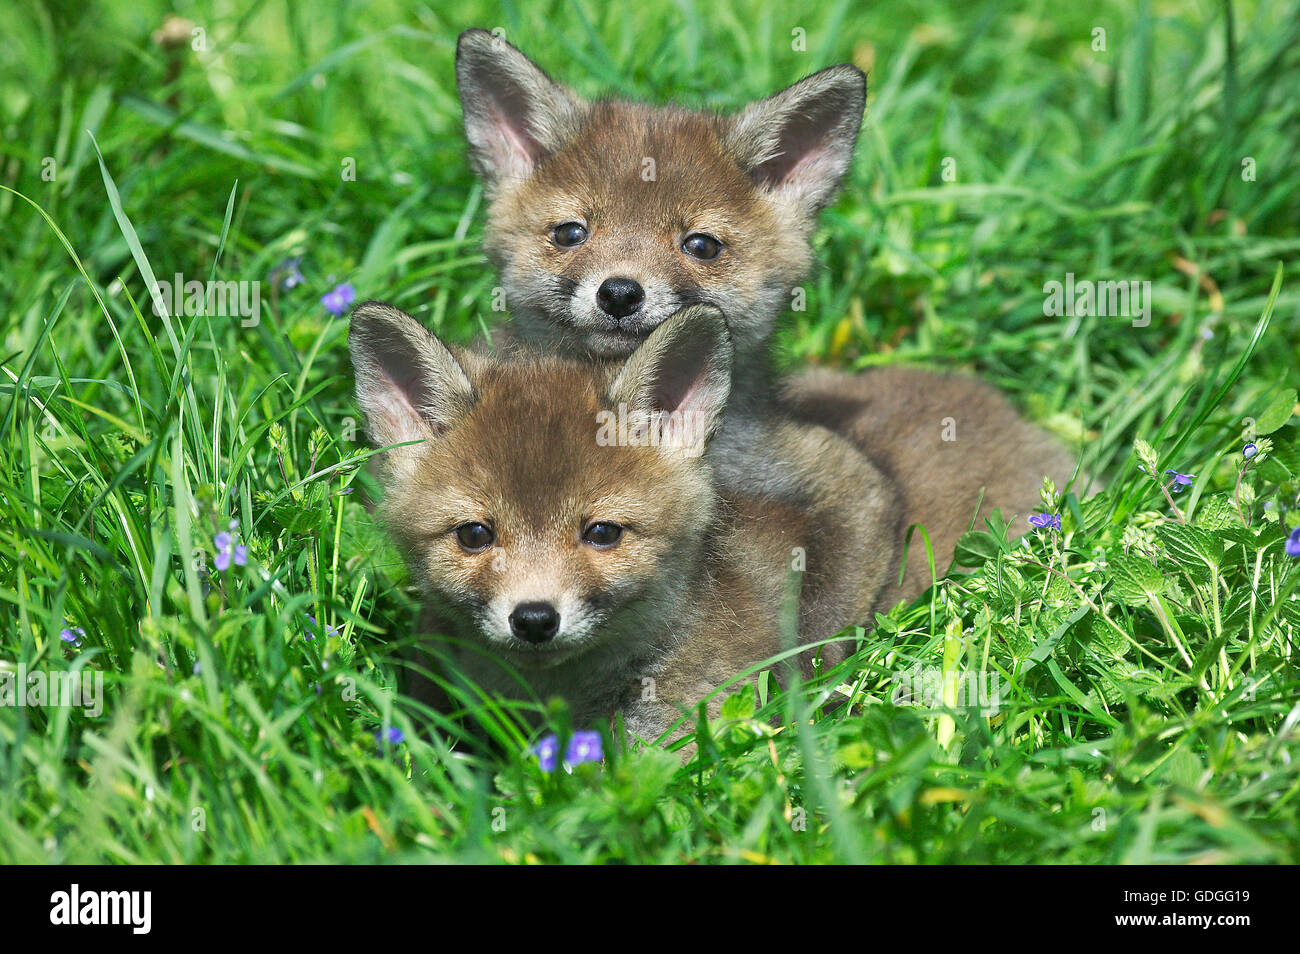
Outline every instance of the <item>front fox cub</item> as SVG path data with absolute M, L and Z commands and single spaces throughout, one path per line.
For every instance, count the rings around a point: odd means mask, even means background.
M 388 449 L 381 454 L 382 520 L 403 549 L 427 601 L 423 632 L 444 633 L 465 643 L 447 648 L 457 669 L 482 688 L 517 696 L 520 685 L 502 662 L 518 672 L 541 700 L 556 694 L 568 700 L 576 726 L 591 725 L 621 710 L 629 732 L 651 742 L 669 730 L 683 711 L 730 678 L 793 644 L 793 633 L 784 634 L 791 549 L 813 546 L 817 531 L 801 512 L 769 498 L 716 492 L 708 456 L 698 453 L 716 433 L 732 388 L 732 343 L 719 311 L 695 305 L 660 323 L 626 362 L 596 364 L 547 355 L 505 359 L 450 349 L 402 311 L 367 301 L 353 315 L 349 339 L 356 375 L 356 393 L 372 442 Z M 640 439 L 611 439 L 607 423 L 630 412 L 641 420 Z M 864 591 L 857 600 L 867 606 L 876 594 Z
M 803 509 L 818 532 L 818 549 L 809 555 L 799 629 L 806 640 L 821 639 L 862 618 L 836 615 L 863 589 L 879 590 L 870 607 L 916 595 L 930 583 L 923 546 L 908 550 L 906 581 L 896 582 L 907 526 L 926 526 L 938 565 L 945 568 L 961 532 L 994 508 L 1023 517 L 1034 507 L 1044 474 L 1063 487 L 1072 472 L 1072 460 L 991 389 L 967 378 L 893 368 L 855 376 L 819 372 L 778 384 L 770 370 L 769 342 L 775 323 L 812 265 L 811 238 L 819 211 L 834 197 L 851 160 L 865 105 L 865 77 L 851 65 L 832 66 L 730 116 L 610 100 L 588 102 L 552 79 L 512 45 L 480 29 L 460 37 L 456 68 L 470 156 L 488 191 L 485 249 L 499 270 L 512 318 L 509 335 L 537 348 L 586 360 L 625 357 L 670 315 L 693 303 L 710 303 L 723 311 L 734 343 L 736 369 L 730 403 L 710 453 L 716 480 L 725 491 L 765 495 Z

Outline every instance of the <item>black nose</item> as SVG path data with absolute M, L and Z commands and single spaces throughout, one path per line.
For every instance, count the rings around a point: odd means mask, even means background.
M 640 308 L 644 300 L 644 290 L 638 282 L 629 278 L 621 277 L 612 277 L 607 279 L 599 286 L 596 295 L 598 305 L 606 313 L 615 318 L 630 316 Z
M 548 641 L 554 637 L 559 628 L 559 614 L 549 602 L 531 602 L 517 605 L 509 617 L 512 634 L 531 643 L 540 643 Z

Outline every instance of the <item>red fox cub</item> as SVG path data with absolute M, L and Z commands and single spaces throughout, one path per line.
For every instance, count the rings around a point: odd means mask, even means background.
M 552 356 L 493 357 L 449 348 L 409 316 L 386 304 L 366 302 L 352 316 L 349 343 L 356 375 L 356 393 L 371 441 L 385 449 L 380 458 L 381 519 L 400 545 L 427 600 L 422 631 L 452 636 L 448 651 L 457 670 L 488 691 L 519 695 L 519 683 L 501 663 L 519 673 L 539 699 L 557 695 L 569 701 L 575 725 L 588 725 L 622 711 L 628 730 L 646 741 L 659 737 L 688 709 L 729 678 L 794 644 L 794 633 L 781 631 L 789 602 L 792 551 L 816 549 L 819 530 L 800 509 L 764 495 L 718 494 L 705 448 L 715 437 L 732 389 L 733 345 L 720 311 L 703 305 L 686 308 L 658 325 L 625 362 L 592 363 Z M 840 561 L 844 575 L 873 581 L 856 592 L 833 586 L 843 603 L 825 603 L 838 619 L 864 618 L 877 603 L 890 573 L 893 550 L 864 540 L 852 558 Z M 879 489 L 886 511 L 899 510 L 886 485 Z

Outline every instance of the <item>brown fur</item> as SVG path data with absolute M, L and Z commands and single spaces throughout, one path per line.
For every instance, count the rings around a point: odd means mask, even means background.
M 792 228 L 786 210 L 760 193 L 724 145 L 725 123 L 720 117 L 681 110 L 660 110 L 633 103 L 602 101 L 589 106 L 575 135 L 541 164 L 530 178 L 499 185 L 489 213 L 484 246 L 501 273 L 515 319 L 514 332 L 526 341 L 572 355 L 623 356 L 661 320 L 688 303 L 707 302 L 722 306 L 729 314 L 742 365 L 757 371 L 766 365 L 760 351 L 769 329 L 746 326 L 747 316 L 760 316 L 784 304 L 787 289 L 810 267 L 809 218 Z M 564 299 L 592 294 L 585 286 L 612 275 L 629 276 L 648 289 L 648 306 L 614 331 L 594 308 L 578 309 Z M 700 231 L 722 240 L 727 250 L 714 261 L 701 261 L 681 253 L 683 237 Z M 581 221 L 590 228 L 590 237 L 577 248 L 559 248 L 550 240 L 550 228 L 565 221 Z M 646 160 L 654 161 L 654 179 L 645 179 Z
M 631 627 L 672 619 L 679 638 L 658 634 L 632 668 L 658 671 L 666 702 L 642 722 L 657 726 L 674 706 L 771 653 L 791 566 L 805 559 L 798 620 L 801 641 L 821 640 L 931 583 L 919 537 L 912 540 L 904 583 L 896 583 L 905 527 L 925 524 L 942 572 L 984 491 L 981 517 L 994 507 L 1021 517 L 1035 507 L 1043 473 L 1063 484 L 1071 468 L 1064 454 L 990 389 L 973 381 L 902 369 L 853 377 L 817 372 L 792 379 L 780 401 L 768 368 L 767 339 L 793 288 L 812 266 L 810 240 L 818 211 L 832 198 L 850 161 L 865 99 L 864 79 L 852 66 L 831 67 L 730 117 L 614 101 L 587 102 L 551 79 L 515 48 L 479 30 L 462 34 L 456 66 L 471 157 L 489 191 L 486 249 L 500 271 L 514 321 L 506 340 L 599 365 L 631 355 L 686 306 L 707 302 L 723 309 L 734 346 L 736 371 L 725 418 L 708 451 L 708 474 L 728 503 L 693 513 L 696 525 L 707 526 L 710 545 L 617 567 L 619 579 L 654 569 L 682 588 L 646 606 L 619 609 Z M 621 488 L 642 480 L 637 506 L 652 514 L 664 505 L 664 533 L 685 532 L 671 517 L 692 512 L 667 475 L 648 466 L 610 473 L 601 456 L 579 451 L 561 420 L 576 409 L 593 410 L 576 397 L 576 367 L 527 359 L 508 373 L 557 404 L 500 396 L 473 413 L 484 455 L 460 471 L 431 469 L 424 482 L 396 492 L 395 533 L 411 533 L 416 502 L 471 481 L 481 496 L 500 478 L 500 493 L 527 504 L 510 521 L 543 511 L 573 523 L 578 482 L 598 476 Z M 635 279 L 646 291 L 644 307 L 617 321 L 596 307 L 595 288 L 612 275 Z M 631 705 L 624 680 L 611 677 L 603 695 L 550 674 L 533 678 L 534 689 L 588 697 L 588 712 Z M 467 594 L 503 582 L 479 566 L 440 577 L 442 589 Z M 480 398 L 509 389 L 503 371 L 462 356 Z M 723 253 L 708 262 L 684 254 L 683 239 L 698 231 L 721 240 Z M 552 231 L 564 222 L 579 222 L 588 232 L 580 246 L 559 247 Z M 607 562 L 574 565 L 565 572 L 597 590 Z M 557 561 L 534 553 L 510 565 L 521 581 Z M 558 497 L 527 489 L 537 474 L 532 460 L 545 461 L 546 484 Z M 689 308 L 683 320 L 712 321 L 709 311 Z M 945 418 L 954 418 L 956 441 L 941 440 Z M 616 669 L 631 657 L 624 645 L 607 662 Z M 493 686 L 493 678 L 469 660 L 469 673 Z M 561 463 L 552 434 L 573 452 Z M 509 458 L 519 444 L 533 455 Z
M 1071 468 L 1063 452 L 1042 433 L 1022 421 L 994 391 L 975 382 L 913 370 L 879 371 L 856 377 L 814 372 L 791 381 L 784 402 L 769 372 L 768 338 L 794 287 L 812 267 L 810 240 L 818 211 L 833 197 L 849 164 L 864 106 L 865 78 L 851 66 L 830 67 L 731 116 L 625 102 L 585 101 L 544 73 L 518 50 L 482 31 L 467 31 L 460 39 L 457 70 L 472 157 L 491 193 L 485 245 L 501 272 L 517 338 L 542 349 L 590 359 L 628 354 L 663 319 L 690 302 L 712 302 L 724 311 L 736 348 L 737 372 L 725 421 L 709 452 L 719 488 L 734 494 L 756 494 L 798 509 L 818 531 L 808 557 L 800 626 L 804 639 L 817 640 L 923 589 L 930 581 L 921 539 L 913 538 L 904 584 L 896 584 L 906 526 L 926 525 L 940 570 L 948 566 L 957 538 L 971 523 L 981 489 L 985 496 L 979 519 L 993 507 L 1022 517 L 1036 506 L 1044 473 L 1062 485 Z M 646 304 L 633 315 L 614 321 L 592 303 L 596 284 L 613 274 L 633 278 L 646 289 Z M 699 230 L 720 239 L 725 250 L 714 260 L 700 261 L 682 253 L 682 238 Z M 561 248 L 552 239 L 552 227 L 569 220 L 583 224 L 590 234 L 580 246 Z M 956 421 L 957 441 L 941 440 L 944 419 Z
M 579 726 L 622 712 L 633 734 L 650 740 L 664 733 L 677 717 L 735 674 L 795 645 L 795 634 L 782 628 L 803 584 L 837 618 L 864 611 L 877 599 L 882 574 L 866 579 L 850 561 L 829 561 L 803 508 L 762 495 L 717 495 L 708 456 L 674 447 L 600 443 L 599 415 L 625 405 L 681 414 L 701 423 L 704 439 L 715 430 L 729 391 L 731 348 L 724 321 L 717 310 L 691 310 L 664 323 L 627 362 L 601 365 L 533 355 L 508 361 L 449 350 L 411 318 L 386 305 L 365 302 L 354 314 L 350 337 L 360 402 L 372 440 L 383 448 L 381 518 L 405 552 L 415 577 L 428 596 L 425 631 L 463 640 L 444 647 L 460 672 L 485 689 L 518 696 L 521 688 L 502 662 L 518 671 L 536 697 L 563 696 Z M 528 643 L 506 625 L 509 608 L 540 600 L 557 605 L 564 622 L 553 641 Z M 627 528 L 617 546 L 597 549 L 581 541 L 582 528 L 599 520 Z M 456 529 L 470 521 L 492 527 L 494 543 L 479 553 L 458 544 Z M 806 580 L 792 572 L 792 554 L 809 553 Z M 426 684 L 415 693 L 433 700 Z
M 710 303 L 725 311 L 742 373 L 734 384 L 741 405 L 768 398 L 765 345 L 777 315 L 789 302 L 790 289 L 811 267 L 810 239 L 818 210 L 831 200 L 849 163 L 865 100 L 865 77 L 851 65 L 828 68 L 732 116 L 606 100 L 587 102 L 553 79 L 512 46 L 480 29 L 461 34 L 457 57 L 457 75 L 471 157 L 491 196 L 484 246 L 501 273 L 516 334 L 526 342 L 580 357 L 626 357 L 657 324 L 690 303 Z M 635 279 L 645 288 L 645 302 L 635 313 L 615 320 L 596 306 L 596 286 L 613 275 Z M 684 253 L 681 242 L 694 232 L 720 239 L 724 250 L 715 259 L 701 260 Z M 561 248 L 554 239 L 554 227 L 576 221 L 590 233 L 580 245 Z
M 1016 536 L 1029 529 L 1025 518 L 1040 507 L 1039 493 L 1044 475 L 1052 478 L 1058 489 L 1064 489 L 1074 472 L 1073 461 L 1052 438 L 1019 416 L 1010 403 L 992 387 L 970 378 L 898 366 L 873 370 L 855 376 L 820 370 L 799 374 L 786 382 L 781 406 L 800 421 L 828 427 L 846 437 L 885 474 L 901 496 L 899 527 L 922 524 L 930 537 L 938 573 L 945 573 L 959 536 L 971 526 L 980 527 L 993 509 L 1000 509 Z M 908 551 L 906 577 L 901 587 L 894 580 L 880 600 L 886 606 L 915 596 L 932 582 L 922 537 L 914 535 Z
M 832 67 L 731 117 L 610 100 L 587 103 L 548 77 L 517 50 L 477 30 L 462 35 L 457 72 L 472 155 L 491 192 L 485 247 L 500 270 L 513 318 L 509 337 L 549 352 L 596 360 L 626 355 L 663 320 L 695 301 L 722 307 L 736 350 L 736 376 L 722 432 L 710 448 L 716 481 L 726 493 L 761 495 L 800 510 L 817 532 L 813 547 L 788 562 L 807 561 L 800 631 L 808 641 L 823 639 L 868 615 L 876 604 L 858 595 L 879 589 L 898 555 L 898 495 L 875 466 L 831 430 L 792 420 L 775 406 L 766 347 L 772 323 L 788 301 L 790 288 L 811 265 L 810 239 L 818 209 L 829 201 L 849 161 L 863 106 L 864 77 L 850 66 Z M 630 277 L 646 288 L 645 306 L 616 322 L 595 307 L 595 287 L 614 275 Z M 720 240 L 725 250 L 715 260 L 701 261 L 682 252 L 684 237 L 700 231 Z M 564 248 L 553 241 L 552 228 L 565 221 L 581 222 L 590 233 L 581 245 Z

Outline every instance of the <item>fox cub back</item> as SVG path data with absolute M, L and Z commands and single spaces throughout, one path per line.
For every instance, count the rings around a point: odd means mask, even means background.
M 370 301 L 356 310 L 349 335 L 358 397 L 370 438 L 382 452 L 380 516 L 405 553 L 415 578 L 428 597 L 428 628 L 460 638 L 448 651 L 462 672 L 483 687 L 517 694 L 516 670 L 538 697 L 565 696 L 578 722 L 588 724 L 622 709 L 632 730 L 649 739 L 663 732 L 678 714 L 726 678 L 780 650 L 790 551 L 810 543 L 801 513 L 758 498 L 723 499 L 715 492 L 704 446 L 711 439 L 730 392 L 731 347 L 725 325 L 716 309 L 693 309 L 666 322 L 626 362 L 600 366 L 549 356 L 507 360 L 451 350 L 405 313 Z M 659 681 L 659 691 L 643 699 L 646 678 Z

